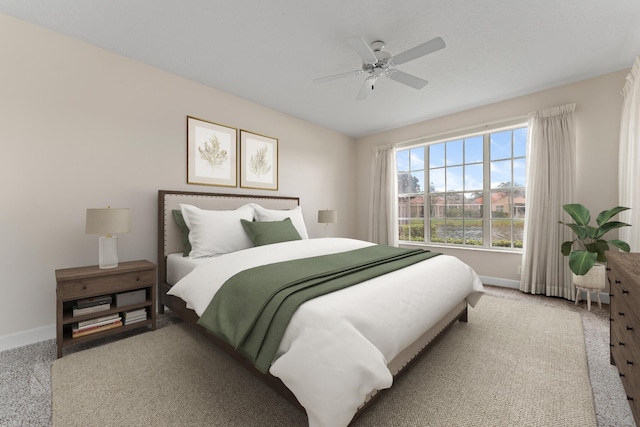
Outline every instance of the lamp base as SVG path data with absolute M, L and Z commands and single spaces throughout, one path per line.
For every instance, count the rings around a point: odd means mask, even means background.
M 114 268 L 118 266 L 117 248 L 117 236 L 101 236 L 99 239 L 99 269 L 105 269 Z

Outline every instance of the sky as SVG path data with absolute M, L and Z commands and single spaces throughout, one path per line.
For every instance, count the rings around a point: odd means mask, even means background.
M 467 191 L 474 192 L 483 190 L 483 141 L 482 134 L 465 138 L 447 141 L 399 151 L 397 153 L 397 164 L 398 172 L 411 170 L 412 176 L 418 179 L 422 191 L 429 187 L 425 185 L 425 156 L 429 158 L 429 182 L 433 183 L 437 192 L 452 191 Z M 512 182 L 522 186 L 526 186 L 526 157 L 527 127 L 510 130 L 506 130 L 490 134 L 490 180 L 492 189 L 498 188 L 500 184 Z

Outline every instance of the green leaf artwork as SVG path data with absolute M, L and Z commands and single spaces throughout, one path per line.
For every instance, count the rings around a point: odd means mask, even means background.
M 266 144 L 263 148 L 257 149 L 255 153 L 250 157 L 250 163 L 249 165 L 250 171 L 258 177 L 260 177 L 270 172 L 271 170 L 271 166 L 267 158 L 267 154 L 268 148 Z
M 228 158 L 228 152 L 222 148 L 220 143 L 215 135 L 208 140 L 204 142 L 204 147 L 197 147 L 200 154 L 200 157 L 208 163 L 212 169 L 222 168 L 224 163 Z

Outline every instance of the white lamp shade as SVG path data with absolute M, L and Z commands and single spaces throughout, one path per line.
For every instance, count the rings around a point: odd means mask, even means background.
M 318 223 L 322 223 L 326 224 L 335 223 L 337 222 L 337 211 L 335 210 L 319 210 L 318 213 Z
M 86 216 L 86 234 L 108 235 L 113 234 L 128 233 L 130 230 L 130 214 L 128 208 L 98 208 L 94 209 L 87 209 Z

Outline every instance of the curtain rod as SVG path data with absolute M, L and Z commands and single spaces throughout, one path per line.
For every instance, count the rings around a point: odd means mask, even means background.
M 472 134 L 475 133 L 480 133 L 488 127 L 498 127 L 502 126 L 506 127 L 518 124 L 528 120 L 528 115 L 520 115 L 481 124 L 469 126 L 450 131 L 424 136 L 410 140 L 401 142 L 395 144 L 395 147 L 402 147 L 412 145 L 418 142 L 429 142 L 440 139 L 446 139 L 445 136 L 453 136 L 460 137 L 462 133 Z

